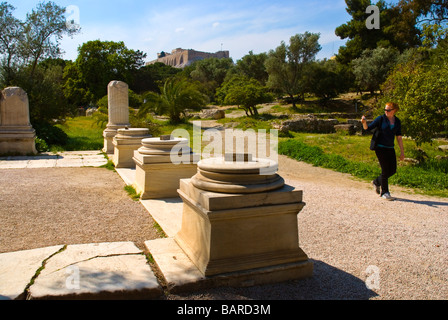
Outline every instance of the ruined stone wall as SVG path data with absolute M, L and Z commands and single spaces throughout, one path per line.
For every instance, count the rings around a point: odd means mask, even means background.
M 195 61 L 202 60 L 208 58 L 229 58 L 229 51 L 220 51 L 213 53 L 202 52 L 190 49 L 186 50 L 184 49 L 178 48 L 173 50 L 171 54 L 167 54 L 163 57 L 157 59 L 147 63 L 147 65 L 152 64 L 159 62 L 178 68 L 183 68 L 189 65 Z

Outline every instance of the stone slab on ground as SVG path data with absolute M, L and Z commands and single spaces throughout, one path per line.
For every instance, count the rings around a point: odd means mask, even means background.
M 133 185 L 135 181 L 135 173 L 136 169 L 134 168 L 115 168 L 116 171 L 127 185 Z
M 107 243 L 70 245 L 64 250 L 47 261 L 45 268 L 30 288 L 30 299 L 87 299 L 91 298 L 98 299 L 105 299 L 109 298 L 116 299 L 149 299 L 159 297 L 162 293 L 161 288 L 146 259 L 145 255 L 131 242 L 115 242 Z
M 204 276 L 177 244 L 173 237 L 168 238 L 157 239 L 144 242 L 146 247 L 152 256 L 161 274 L 170 293 L 178 293 L 201 290 L 225 286 L 236 287 L 244 287 L 275 283 L 293 280 L 303 279 L 311 277 L 313 272 L 313 261 L 284 264 L 268 267 L 228 273 L 208 277 Z
M 182 221 L 183 203 L 182 199 L 180 197 L 176 198 L 155 199 L 139 200 L 152 217 L 159 225 L 168 237 L 174 237 L 181 228 Z
M 174 237 L 181 228 L 183 204 L 183 200 L 179 197 L 174 198 L 148 199 L 141 199 L 140 201 L 145 208 L 159 225 L 168 237 Z M 116 171 L 127 185 L 133 185 L 135 181 L 135 168 L 116 168 Z
M 19 298 L 32 278 L 44 263 L 43 268 L 34 280 L 33 284 L 29 286 L 28 299 L 158 299 L 163 292 L 142 251 L 131 242 L 112 242 L 110 243 L 84 244 L 52 247 L 19 252 L 0 254 L 0 261 L 1 277 L 0 296 L 6 299 L 14 299 Z
M 35 275 L 38 269 L 42 267 L 42 263 L 48 258 L 63 248 L 63 245 L 43 248 L 5 253 L 0 254 L 0 300 L 10 300 L 22 298 L 25 290 Z
M 12 156 L 0 157 L 0 169 L 27 168 L 63 167 L 82 167 L 87 166 L 98 167 L 107 164 L 107 160 L 100 151 L 67 151 L 56 154 L 48 153 L 43 153 L 36 156 Z

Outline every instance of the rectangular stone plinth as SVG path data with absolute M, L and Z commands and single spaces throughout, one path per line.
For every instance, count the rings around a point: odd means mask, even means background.
M 35 145 L 35 139 L 36 137 L 34 129 L 30 128 L 30 126 L 28 130 L 13 131 L 15 130 L 5 130 L 5 127 L 1 128 L 0 126 L 0 154 L 10 154 L 25 155 L 38 154 Z
M 236 272 L 232 272 L 211 276 L 205 276 L 200 271 L 179 246 L 173 238 L 165 238 L 146 241 L 145 245 L 153 258 L 171 293 L 177 293 L 200 290 L 224 286 L 237 287 L 245 287 L 277 283 L 288 281 L 305 279 L 313 276 L 313 261 L 307 261 L 283 264 L 267 267 Z
M 178 191 L 183 201 L 182 227 L 174 239 L 205 277 L 225 273 L 241 271 L 307 261 L 308 257 L 299 246 L 298 236 L 297 215 L 305 205 L 301 200 L 301 192 L 295 192 L 294 188 L 286 186 L 274 192 L 266 192 L 250 195 L 227 195 L 199 190 L 185 179 Z M 221 208 L 210 210 L 206 208 Z M 222 198 L 223 203 L 219 203 Z
M 212 211 L 216 210 L 235 209 L 251 207 L 258 207 L 268 205 L 275 205 L 293 203 L 302 203 L 303 195 L 303 191 L 296 189 L 292 186 L 286 185 L 281 189 L 268 192 L 245 194 L 244 197 L 244 201 L 242 201 L 241 194 L 232 194 L 218 193 L 206 191 L 196 188 L 189 188 L 190 179 L 182 179 L 179 185 L 179 189 L 195 202 L 199 204 L 203 209 Z
M 126 144 L 120 141 L 117 141 L 114 137 L 113 142 L 114 148 L 113 161 L 116 168 L 135 168 L 135 163 L 133 159 L 134 153 L 141 145 L 140 140 L 132 144 L 131 141 L 126 141 Z
M 104 142 L 104 146 L 102 150 L 104 152 L 108 154 L 113 154 L 114 152 L 114 150 L 113 139 L 117 132 L 116 130 L 111 130 L 113 129 L 106 128 L 103 132 Z
M 147 164 L 143 163 L 140 159 L 134 156 L 133 159 L 136 165 L 135 179 L 134 186 L 138 194 L 141 193 L 141 199 L 175 198 L 179 196 L 177 190 L 179 187 L 179 180 L 192 177 L 197 172 L 197 168 L 196 164 L 153 163 Z

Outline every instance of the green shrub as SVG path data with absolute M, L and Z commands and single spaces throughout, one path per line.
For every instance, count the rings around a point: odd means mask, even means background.
M 45 140 L 41 139 L 38 137 L 36 137 L 35 141 L 35 145 L 36 149 L 39 153 L 44 152 L 46 152 L 50 150 L 50 149 Z
M 62 129 L 47 122 L 36 122 L 38 123 L 33 123 L 33 127 L 36 132 L 36 136 L 43 140 L 48 146 L 55 145 L 65 145 L 68 140 L 68 136 Z

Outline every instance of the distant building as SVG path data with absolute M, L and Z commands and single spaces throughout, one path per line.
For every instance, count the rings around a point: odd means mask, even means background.
M 219 51 L 215 53 L 210 53 L 197 51 L 190 49 L 186 49 L 178 48 L 173 50 L 169 53 L 162 52 L 157 54 L 158 59 L 146 63 L 146 65 L 153 64 L 159 62 L 169 65 L 176 68 L 183 68 L 191 64 L 196 61 L 201 60 L 208 58 L 219 58 L 217 59 L 225 58 L 229 58 L 229 51 Z

